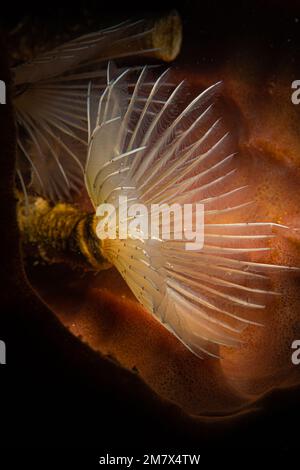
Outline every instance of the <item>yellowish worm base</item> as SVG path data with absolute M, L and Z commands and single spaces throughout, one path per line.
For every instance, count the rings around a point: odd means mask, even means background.
M 37 256 L 48 263 L 59 263 L 63 262 L 76 266 L 80 266 L 87 269 L 100 270 L 111 268 L 111 264 L 104 258 L 101 248 L 101 240 L 98 239 L 95 232 L 95 226 L 96 222 L 93 214 L 81 211 L 77 207 L 70 204 L 63 203 L 59 203 L 53 206 L 48 203 L 45 199 L 38 197 L 30 197 L 28 207 L 22 199 L 18 205 L 18 223 L 24 245 L 27 251 Z
M 159 19 L 155 22 L 153 32 L 151 38 L 149 41 L 148 47 L 152 47 L 158 49 L 155 55 L 157 58 L 162 60 L 166 62 L 170 62 L 176 58 L 180 51 L 182 40 L 182 26 L 180 17 L 175 10 L 166 16 Z

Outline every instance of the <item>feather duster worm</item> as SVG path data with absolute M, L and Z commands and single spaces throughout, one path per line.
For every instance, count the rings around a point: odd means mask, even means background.
M 74 193 L 82 188 L 83 182 L 82 174 L 87 148 L 86 94 L 89 81 L 93 80 L 94 89 L 100 92 L 104 89 L 106 76 L 105 64 L 107 60 L 135 56 L 151 57 L 167 61 L 173 60 L 179 52 L 181 43 L 181 23 L 177 12 L 172 12 L 166 16 L 155 20 L 126 21 L 121 24 L 79 37 L 14 68 L 14 104 L 18 128 L 18 149 L 17 172 L 23 190 L 27 198 L 27 186 L 52 201 L 71 200 Z M 25 160 L 29 162 L 33 171 L 27 176 Z
M 245 216 L 237 223 L 222 223 L 223 214 L 241 211 L 250 204 L 244 186 L 237 186 L 235 176 L 235 155 L 230 137 L 214 107 L 215 100 L 220 91 L 221 83 L 215 83 L 185 105 L 186 91 L 183 83 L 173 84 L 168 70 L 156 77 L 145 67 L 138 71 L 130 69 L 115 71 L 109 63 L 107 70 L 107 84 L 102 94 L 93 84 L 89 86 L 87 113 L 88 147 L 85 165 L 85 183 L 91 202 L 95 208 L 101 203 L 112 203 L 119 212 L 118 197 L 122 195 L 128 198 L 129 206 L 138 202 L 148 206 L 152 204 L 201 202 L 205 207 L 205 232 L 203 249 L 190 252 L 186 251 L 181 240 L 106 239 L 101 241 L 95 236 L 97 217 L 80 213 L 70 206 L 62 205 L 52 208 L 36 200 L 29 206 L 30 218 L 20 208 L 19 215 L 20 227 L 26 239 L 39 247 L 49 261 L 49 251 L 53 250 L 52 261 L 62 260 L 60 254 L 76 253 L 96 270 L 104 269 L 112 265 L 116 267 L 142 305 L 195 354 L 219 357 L 219 345 L 239 346 L 239 334 L 248 324 L 256 324 L 269 298 L 275 295 L 268 283 L 268 272 L 274 270 L 287 270 L 295 268 L 270 264 L 260 257 L 270 250 L 269 242 L 276 232 L 287 228 L 275 223 L 257 223 L 245 222 Z

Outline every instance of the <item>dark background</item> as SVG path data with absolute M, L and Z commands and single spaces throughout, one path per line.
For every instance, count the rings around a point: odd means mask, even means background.
M 124 370 L 110 360 L 99 356 L 67 332 L 33 294 L 24 277 L 19 257 L 19 245 L 14 217 L 15 201 L 11 190 L 13 177 L 14 135 L 13 119 L 8 107 L 0 107 L 0 206 L 0 243 L 2 254 L 0 265 L 0 336 L 7 344 L 7 366 L 0 366 L 0 460 L 7 455 L 11 464 L 18 462 L 51 461 L 55 469 L 64 456 L 67 468 L 71 468 L 71 462 L 82 459 L 84 469 L 106 452 L 129 456 L 132 452 L 177 452 L 188 453 L 190 449 L 203 454 L 203 461 L 208 464 L 217 458 L 223 464 L 239 455 L 240 464 L 254 456 L 260 462 L 256 452 L 263 450 L 267 459 L 286 459 L 298 445 L 297 425 L 300 421 L 299 390 L 276 391 L 261 404 L 257 413 L 209 424 L 185 416 L 178 408 L 161 401 L 133 374 Z M 4 32 L 14 28 L 26 16 L 27 29 L 43 31 L 46 37 L 64 33 L 73 24 L 92 25 L 113 24 L 124 18 L 139 18 L 146 14 L 160 13 L 175 8 L 182 15 L 184 30 L 182 56 L 187 63 L 196 63 L 212 68 L 229 59 L 232 50 L 239 50 L 256 57 L 266 71 L 275 64 L 291 64 L 293 69 L 298 70 L 300 55 L 300 1 L 262 1 L 225 2 L 221 1 L 143 2 L 139 5 L 127 1 L 122 3 L 95 1 L 67 4 L 56 0 L 51 2 L 27 3 L 7 2 L 2 6 L 0 23 Z M 7 42 L 4 35 L 1 47 L 1 79 L 8 81 L 5 53 Z

